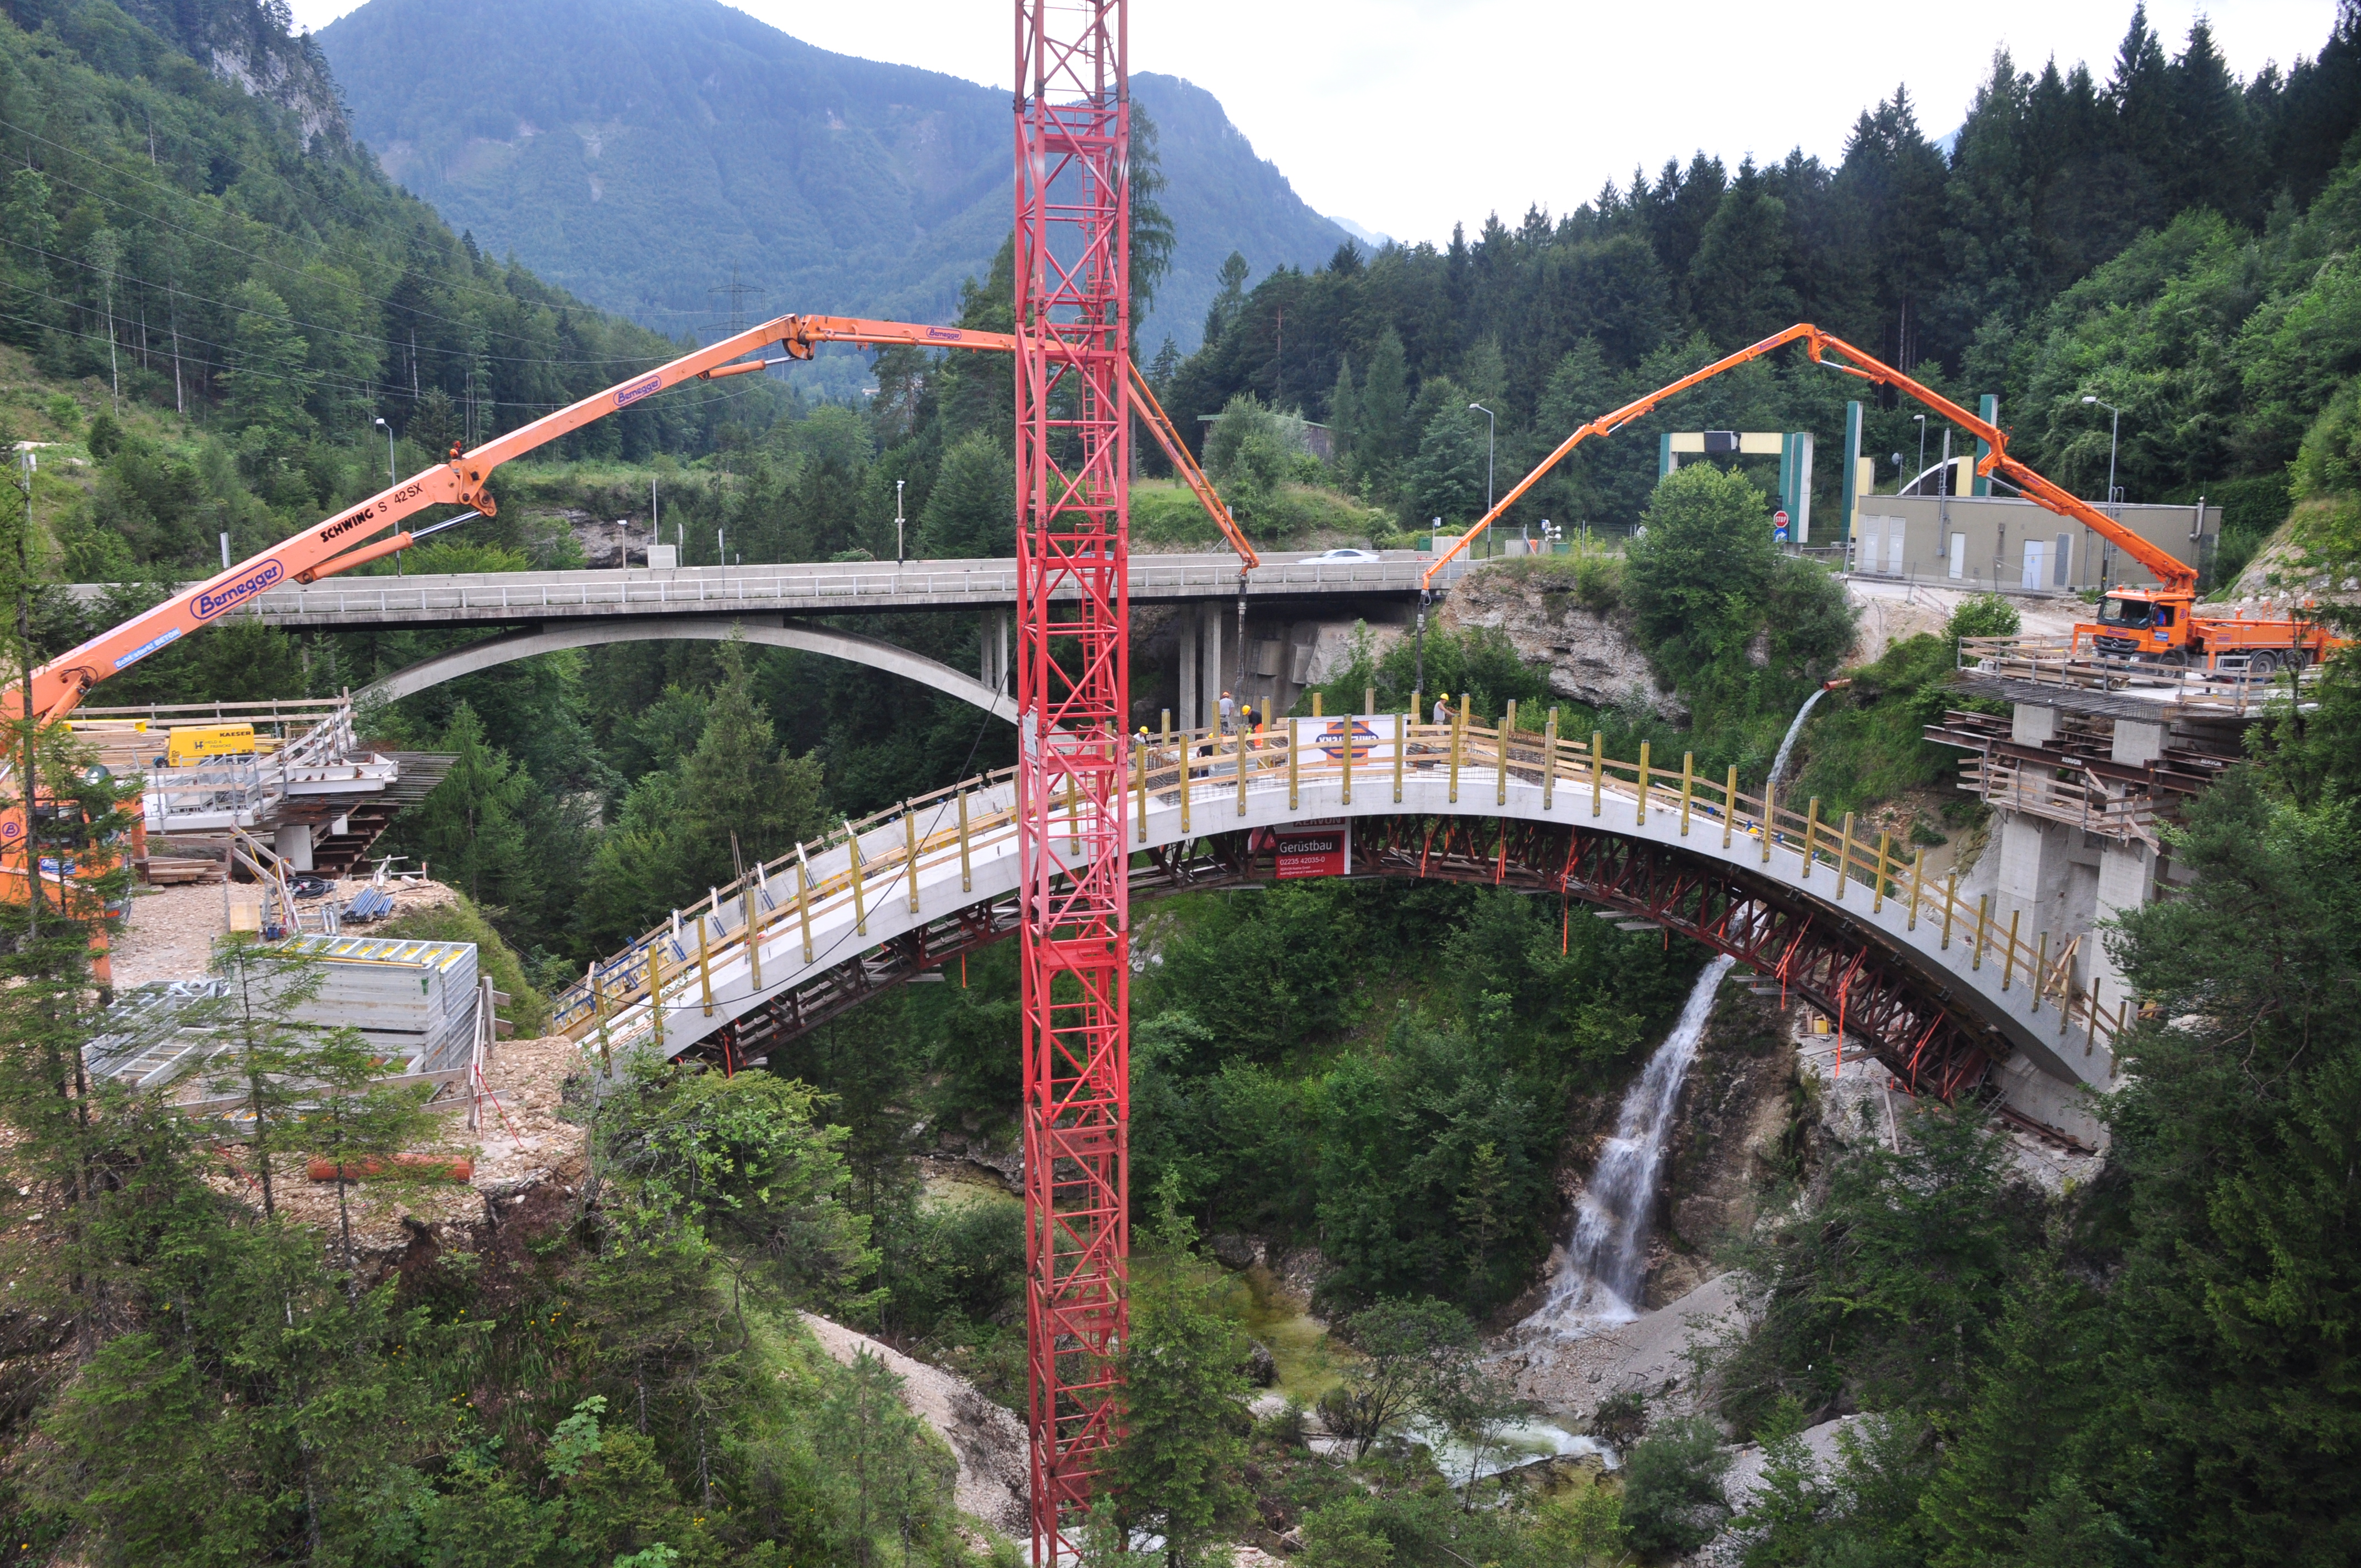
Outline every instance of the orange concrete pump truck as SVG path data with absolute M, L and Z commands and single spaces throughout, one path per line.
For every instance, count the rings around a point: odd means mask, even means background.
M 467 452 L 455 445 L 447 459 L 115 626 L 37 669 L 4 696 L 43 725 L 61 722 L 96 685 L 284 582 L 311 583 L 402 551 L 442 526 L 378 537 L 402 520 L 434 506 L 456 505 L 489 518 L 496 508 L 486 483 L 496 467 L 597 420 L 686 381 L 729 378 L 808 357 L 824 342 L 1015 352 L 1016 334 L 912 323 L 818 315 L 789 315 L 774 319 L 598 392 Z M 0 900 L 26 904 L 38 886 L 44 898 L 81 916 L 91 914 L 76 886 L 115 869 L 118 859 L 77 839 L 69 855 L 59 845 L 74 835 L 55 819 L 81 809 L 36 781 L 35 809 L 28 821 L 16 757 L 0 760 Z M 1136 411 L 1236 554 L 1243 573 L 1260 565 L 1257 554 L 1173 428 L 1135 363 L 1128 376 Z M 106 984 L 104 925 L 92 936 L 101 984 Z M 39 823 L 43 851 L 37 865 L 27 852 L 28 827 Z M 783 357 L 741 359 L 776 345 Z
M 2046 509 L 2082 523 L 2138 562 L 2157 578 L 2154 587 L 2114 587 L 2103 592 L 2097 621 L 2076 624 L 2072 650 L 2081 653 L 2086 643 L 2099 656 L 2258 675 L 2316 662 L 2348 643 L 2305 619 L 2246 619 L 2203 615 L 2196 608 L 2197 570 L 2008 455 L 2005 433 L 1901 372 L 1809 323 L 1799 323 L 1578 428 L 1445 552 L 1426 573 L 1426 584 L 1558 462 L 1592 436 L 1607 436 L 1685 389 L 1789 344 L 1801 343 L 1812 362 L 1894 389 L 1928 407 L 1984 442 L 1989 452 L 1976 463 L 1978 474 L 1999 477 Z

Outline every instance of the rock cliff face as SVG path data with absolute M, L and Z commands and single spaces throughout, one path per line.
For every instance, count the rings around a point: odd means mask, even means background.
M 1499 630 L 1528 663 L 1547 663 L 1552 694 L 1595 707 L 1642 706 L 1671 723 L 1686 725 L 1689 715 L 1676 694 L 1659 683 L 1620 610 L 1596 611 L 1581 604 L 1569 590 L 1532 576 L 1501 570 L 1478 570 L 1455 585 L 1437 615 L 1437 624 L 1447 629 L 1480 628 Z
M 1803 1156 L 1793 1086 L 1797 1056 L 1791 1034 L 1794 1020 L 1774 998 L 1753 995 L 1754 981 L 1740 971 L 1726 981 L 1682 1093 L 1658 1198 L 1644 1303 L 1652 1308 L 1679 1298 L 1714 1275 L 1713 1250 L 1726 1234 L 1747 1228 L 1784 1166 Z
M 347 145 L 351 139 L 343 104 L 320 48 L 310 34 L 295 35 L 286 0 L 125 0 L 122 8 L 225 80 L 290 112 L 297 121 L 307 149 Z

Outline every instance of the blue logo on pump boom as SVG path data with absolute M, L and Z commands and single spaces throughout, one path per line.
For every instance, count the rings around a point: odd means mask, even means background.
M 652 375 L 642 381 L 620 389 L 614 394 L 616 407 L 620 409 L 663 389 L 663 383 L 660 376 Z
M 285 576 L 280 561 L 273 558 L 242 577 L 199 592 L 192 603 L 192 613 L 200 620 L 208 620 L 248 598 L 277 585 Z

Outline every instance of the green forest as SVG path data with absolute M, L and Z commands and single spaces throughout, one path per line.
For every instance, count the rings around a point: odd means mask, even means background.
M 1244 396 L 1334 426 L 1349 483 L 1411 528 L 1435 517 L 1464 526 L 1484 511 L 1486 404 L 1499 412 L 1499 473 L 1521 476 L 1583 422 L 1797 321 L 1812 322 L 1966 403 L 1996 393 L 2015 455 L 2081 495 L 2104 490 L 2110 430 L 2079 398 L 2092 392 L 2124 410 L 2120 479 L 2132 499 L 2224 502 L 2226 537 L 2217 575 L 2229 575 L 2286 514 L 2286 470 L 2314 412 L 2361 366 L 2344 153 L 2361 110 L 2349 11 L 2314 59 L 2241 82 L 2226 69 L 2202 17 L 2184 40 L 2161 38 L 2138 10 L 2105 73 L 1996 56 L 1946 156 L 1905 86 L 1861 115 L 1834 168 L 1797 151 L 1776 162 L 1673 159 L 1556 217 L 1536 206 L 1512 226 L 1495 214 L 1444 247 L 1344 248 L 1318 271 L 1277 269 L 1248 288 L 1253 258 L 1235 257 L 1195 356 L 1159 361 L 1165 403 L 1182 426 Z M 1727 374 L 1570 459 L 1517 506 L 1508 521 L 1629 529 L 1653 483 L 1660 430 L 1811 430 L 1822 453 L 1841 453 L 1842 406 L 1859 386 L 1795 356 Z M 1916 407 L 1888 400 L 1868 409 L 1862 446 L 1886 487 L 1918 471 Z M 1821 463 L 1816 510 L 1831 516 L 1838 463 Z
M 1125 1445 L 1093 1552 L 1153 1533 L 1171 1568 L 1213 1563 L 1253 1528 L 1294 1537 L 1298 1568 L 1535 1568 L 1677 1560 L 1731 1521 L 1716 1483 L 1733 1439 L 1764 1445 L 1771 1486 L 1737 1528 L 1759 1565 L 2344 1563 L 2360 1554 L 2361 1401 L 2348 1370 L 2361 1065 L 2354 1013 L 2361 681 L 2344 654 L 2173 831 L 2194 883 L 2108 934 L 2141 1001 L 2097 1179 L 2047 1194 L 2014 1179 L 1999 1123 L 1973 1105 L 1921 1107 L 1889 1146 L 1825 1144 L 1799 1079 L 1763 1223 L 1716 1245 L 1763 1310 L 1723 1344 L 1709 1412 L 1601 1412 L 1624 1463 L 1612 1483 L 1533 1490 L 1445 1474 L 1423 1431 L 1482 1451 L 1515 1416 L 1480 1353 L 1563 1235 L 1573 1126 L 1611 1102 L 1681 1007 L 1703 954 L 1499 889 L 1373 879 L 1143 901 L 1134 1011 L 1132 1180 L 1139 1248 Z M 269 1196 L 302 1157 L 391 1153 L 418 1124 L 331 1042 L 335 1118 L 296 1118 L 264 1087 L 298 1047 L 269 1011 L 226 1023 L 254 1123 L 238 1154 L 162 1101 L 85 1082 L 81 1047 L 105 1025 L 73 919 L 0 906 L 0 1120 L 18 1179 L 0 1189 L 0 1562 L 160 1564 L 1015 1563 L 1020 1549 L 957 1517 L 948 1447 L 906 1410 L 883 1362 L 830 1360 L 796 1311 L 843 1321 L 1023 1408 L 1023 1232 L 1013 1204 L 937 1202 L 917 1157 L 1013 1142 L 1020 1011 L 1009 945 L 814 1028 L 736 1078 L 644 1068 L 568 1102 L 589 1150 L 582 1179 L 496 1215 L 483 1245 L 375 1272 Z M 1512 475 L 1590 416 L 1794 321 L 1810 319 L 1963 400 L 1996 393 L 2020 456 L 2083 495 L 2104 486 L 2109 434 L 2080 398 L 2120 403 L 2129 496 L 2225 505 L 2219 585 L 2271 539 L 2331 583 L 2361 574 L 2361 5 L 2345 0 L 2313 56 L 2241 82 L 2199 25 L 2165 38 L 2135 9 L 2117 58 L 2094 69 L 1997 60 L 1947 151 L 1905 89 L 1865 110 L 1837 164 L 1675 159 L 1573 211 L 1298 269 L 1233 257 L 1194 354 L 1145 352 L 1151 380 L 1258 542 L 1376 544 L 1482 512 L 1487 403 Z M 280 7 L 243 0 L 0 0 L 0 435 L 39 459 L 4 504 L 10 660 L 42 660 L 188 582 L 429 464 L 690 347 L 587 305 L 404 196 L 348 130 L 327 63 Z M 450 775 L 380 843 L 466 896 L 452 922 L 531 1005 L 752 859 L 1014 757 L 1008 727 L 873 670 L 740 643 L 613 645 L 491 669 L 362 716 L 378 744 L 450 753 Z M 1939 842 L 1964 819 L 1923 807 L 1957 760 L 1919 737 L 1948 706 L 1956 637 L 2016 629 L 1997 599 L 1858 665 L 1843 584 L 1770 543 L 1762 475 L 1695 463 L 1656 482 L 1660 428 L 1810 429 L 1833 452 L 1851 385 L 1778 357 L 1724 378 L 1568 463 L 1511 517 L 1592 528 L 1576 554 L 1486 567 L 1621 629 L 1689 718 L 1565 702 L 1499 632 L 1453 630 L 1358 656 L 1318 694 L 1330 711 L 1446 688 L 1488 719 L 1517 707 L 1759 784 L 1790 715 L 1821 680 L 1855 677 L 1806 730 L 1795 784 L 1833 813 L 1907 806 L 1905 833 Z M 893 349 L 870 363 L 871 395 L 820 401 L 762 376 L 691 386 L 595 423 L 498 476 L 500 508 L 372 572 L 582 566 L 581 519 L 661 526 L 688 564 L 887 558 L 900 502 L 917 557 L 1011 552 L 1013 397 L 1005 364 Z M 302 635 L 225 625 L 145 660 L 93 699 L 122 703 L 335 695 L 456 643 L 464 632 Z M 1214 1245 L 1235 1235 L 1325 1262 L 1314 1306 L 1344 1350 L 1327 1387 L 1257 1420 L 1245 1413 L 1247 1310 Z M 1134 299 L 1152 302 L 1173 241 L 1154 137 L 1137 154 Z M 957 615 L 865 620 L 865 633 L 965 666 L 978 627 Z M 1143 481 L 1134 516 L 1144 549 L 1210 541 L 1187 493 Z M 961 291 L 962 325 L 1011 325 L 1007 246 Z M 1910 409 L 1869 410 L 1881 484 L 1915 466 Z M 70 742 L 14 725 L 9 745 L 66 777 Z M 1835 1466 L 1809 1464 L 1799 1433 L 1851 1415 Z M 258 97 L 209 69 L 225 52 L 278 86 Z M 85 780 L 87 809 L 119 827 L 125 802 Z

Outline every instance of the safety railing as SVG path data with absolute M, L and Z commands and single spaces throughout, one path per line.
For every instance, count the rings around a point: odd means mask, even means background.
M 1905 932 L 1943 952 L 1963 944 L 1972 973 L 1997 968 L 1999 992 L 2032 987 L 2033 1012 L 2054 1008 L 2062 1037 L 2079 1027 L 2091 1044 L 2121 1032 L 2127 1009 L 2083 990 L 2072 974 L 2079 938 L 2022 929 L 2023 911 L 1997 912 L 1992 894 L 1962 897 L 1958 870 L 1930 879 L 1924 850 L 1902 853 L 1886 829 L 1871 838 L 1853 813 L 1828 821 L 1815 797 L 1796 806 L 1741 790 L 1734 766 L 1719 778 L 1697 773 L 1689 753 L 1677 770 L 1655 765 L 1645 742 L 1633 761 L 1605 756 L 1599 735 L 1563 736 L 1554 707 L 1538 729 L 1521 726 L 1513 705 L 1500 726 L 1476 721 L 1464 707 L 1445 723 L 1411 723 L 1407 715 L 1283 718 L 1242 732 L 1168 729 L 1145 740 L 1070 740 L 1078 747 L 1122 745 L 1127 781 L 1104 808 L 1075 792 L 1051 803 L 1050 851 L 1105 830 L 1144 845 L 1151 807 L 1178 806 L 1182 837 L 1213 834 L 1246 813 L 1249 797 L 1282 790 L 1295 810 L 1309 783 L 1335 783 L 1342 804 L 1406 805 L 1409 781 L 1444 784 L 1447 804 L 1477 810 L 1509 804 L 1510 783 L 1541 788 L 1544 811 L 1598 817 L 1609 796 L 1630 804 L 1639 825 L 1654 817 L 1722 858 L 1771 868 L 1774 846 L 1801 857 L 1795 885 L 1831 905 L 1904 905 Z M 1005 769 L 874 813 L 759 867 L 599 964 L 555 1000 L 555 1025 L 577 1039 L 612 1044 L 662 1035 L 662 1009 L 698 1004 L 713 1014 L 715 970 L 748 949 L 753 988 L 763 990 L 760 948 L 799 931 L 805 970 L 823 957 L 813 930 L 851 918 L 854 939 L 869 938 L 872 918 L 897 898 L 915 915 L 927 872 L 958 868 L 963 892 L 972 892 L 974 862 L 1017 835 L 1013 771 Z
M 2120 790 L 2088 773 L 2064 773 L 2052 762 L 2030 762 L 1997 753 L 1971 756 L 1962 762 L 1960 787 L 1991 805 L 2072 826 L 2122 841 L 2137 840 L 2157 850 L 2161 849 L 2156 795 L 2145 789 Z
M 2317 679 L 2317 666 L 2294 669 L 2275 662 L 2268 670 L 2249 663 L 2257 650 L 2242 650 L 2179 665 L 2154 659 L 2105 653 L 2078 642 L 2070 634 L 2025 634 L 2002 637 L 1964 637 L 1960 640 L 1956 663 L 1962 673 L 2072 692 L 2136 694 L 2158 702 L 2160 708 L 2213 710 L 2235 717 L 2259 711 L 2270 699 L 2305 692 Z

